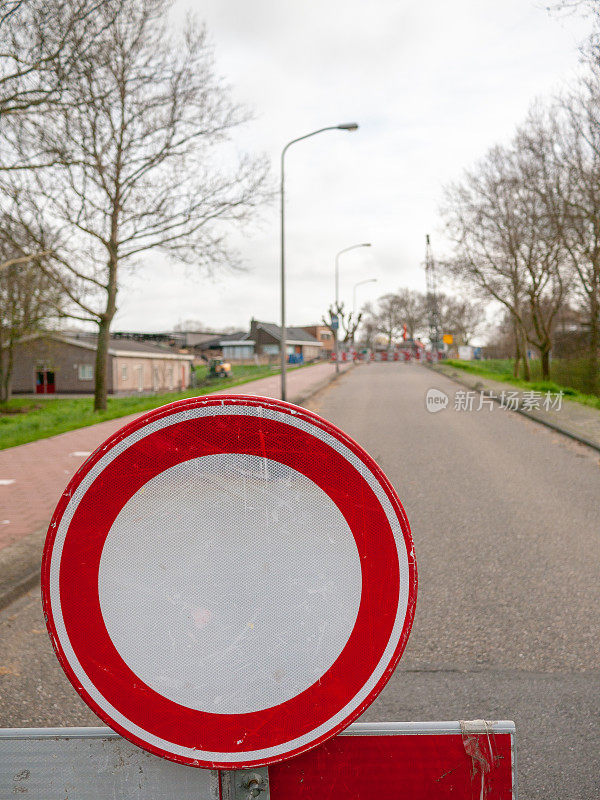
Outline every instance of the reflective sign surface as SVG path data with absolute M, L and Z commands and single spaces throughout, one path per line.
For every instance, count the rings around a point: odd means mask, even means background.
M 380 692 L 405 647 L 413 617 L 416 594 L 416 566 L 408 522 L 399 501 L 385 476 L 365 451 L 338 429 L 306 410 L 266 398 L 218 396 L 181 401 L 146 414 L 114 435 L 87 460 L 64 493 L 49 529 L 43 565 L 44 604 L 55 649 L 68 676 L 85 701 L 119 733 L 155 753 L 194 766 L 240 767 L 274 762 L 316 746 L 349 724 Z

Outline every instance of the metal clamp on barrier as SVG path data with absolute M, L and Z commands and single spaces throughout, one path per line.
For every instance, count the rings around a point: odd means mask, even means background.
M 220 771 L 221 800 L 255 800 L 257 797 L 260 800 L 270 800 L 269 779 L 267 766 L 250 770 L 228 771 Z

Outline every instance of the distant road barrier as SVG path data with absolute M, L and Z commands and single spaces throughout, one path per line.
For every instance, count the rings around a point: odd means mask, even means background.
M 386 350 L 368 350 L 364 349 L 359 351 L 351 349 L 339 353 L 340 362 L 393 362 L 410 363 L 411 361 L 433 363 L 443 360 L 443 356 L 439 353 L 435 351 L 426 351 L 422 349 L 412 350 L 414 349 L 395 348 Z M 336 360 L 336 354 L 332 353 L 330 359 L 334 364 Z

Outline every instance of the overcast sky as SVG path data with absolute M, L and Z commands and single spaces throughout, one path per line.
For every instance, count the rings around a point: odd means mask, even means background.
M 235 132 L 238 149 L 269 154 L 274 184 L 278 180 L 280 148 L 289 140 L 326 125 L 356 120 L 361 126 L 357 132 L 330 131 L 290 148 L 286 163 L 287 213 L 288 323 L 305 325 L 318 322 L 333 298 L 335 253 L 355 243 L 369 241 L 374 246 L 344 255 L 341 260 L 341 296 L 351 306 L 354 283 L 370 277 L 378 281 L 358 288 L 358 305 L 403 286 L 424 290 L 423 258 L 426 232 L 431 234 L 434 251 L 441 255 L 445 250 L 438 211 L 442 185 L 456 178 L 494 143 L 508 140 L 535 97 L 548 97 L 576 75 L 579 59 L 578 47 L 590 24 L 578 17 L 549 15 L 544 3 L 527 0 L 431 0 L 425 3 L 391 0 L 182 0 L 177 9 L 192 8 L 206 23 L 215 47 L 218 72 L 232 85 L 234 99 L 252 108 L 256 119 Z M 247 327 L 251 316 L 268 321 L 279 321 L 279 209 L 276 203 L 242 234 L 232 228 L 231 239 L 243 257 L 244 273 L 219 272 L 212 277 L 173 264 L 160 254 L 152 255 L 132 274 L 126 274 L 113 329 L 154 331 L 168 329 L 180 321 L 193 319 L 217 329 L 227 326 Z

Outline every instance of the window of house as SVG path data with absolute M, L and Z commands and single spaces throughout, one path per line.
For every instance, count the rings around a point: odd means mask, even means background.
M 127 366 L 123 366 L 122 369 L 122 381 L 126 381 L 128 377 L 128 370 Z
M 79 380 L 93 380 L 94 376 L 94 369 L 92 364 L 78 364 L 78 374 Z

